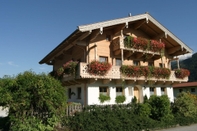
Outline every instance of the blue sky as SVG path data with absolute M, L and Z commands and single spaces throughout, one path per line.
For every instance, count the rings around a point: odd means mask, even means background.
M 18 74 L 27 70 L 31 70 L 37 73 L 43 72 L 47 73 L 51 71 L 52 67 L 44 64 L 40 65 L 38 62 L 44 57 L 70 34 L 80 25 L 120 18 L 125 17 L 130 13 L 134 15 L 140 14 L 148 12 L 158 21 L 192 49 L 194 53 L 197 52 L 197 44 L 196 46 L 197 38 L 197 0 L 182 0 L 178 1 L 172 0 L 167 0 L 163 1 L 159 0 L 91 0 L 2 0 L 0 3 L 0 77 L 7 75 L 13 76 Z

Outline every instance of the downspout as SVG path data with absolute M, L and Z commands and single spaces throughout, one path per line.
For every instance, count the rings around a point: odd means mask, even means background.
M 123 49 L 121 49 L 121 58 L 122 64 L 121 62 L 122 66 L 124 64 L 124 60 L 123 56 L 124 58 Z M 121 30 L 121 39 L 124 39 L 123 30 Z M 121 40 L 120 41 L 121 43 Z

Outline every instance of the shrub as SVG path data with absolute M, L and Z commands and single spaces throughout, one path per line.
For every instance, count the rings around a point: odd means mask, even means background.
M 102 94 L 100 94 L 99 99 L 102 104 L 104 102 L 110 100 L 110 96 Z
M 183 92 L 179 94 L 175 100 L 173 106 L 173 111 L 175 115 L 177 115 L 187 117 L 193 118 L 196 114 L 197 116 L 197 106 L 194 98 L 191 97 L 189 93 Z
M 48 75 L 44 74 L 38 74 L 38 75 L 31 71 L 27 71 L 19 74 L 17 76 L 12 78 L 10 77 L 5 77 L 0 80 L 0 97 L 0 105 L 2 105 L 9 108 L 9 113 L 8 117 L 11 124 L 10 129 L 14 131 L 23 130 L 54 130 L 54 127 L 60 122 L 62 117 L 66 113 L 64 113 L 66 106 L 66 101 L 65 90 L 59 81 Z
M 168 120 L 168 121 L 173 119 L 172 110 L 171 112 L 171 107 L 169 99 L 167 95 L 158 96 L 152 95 L 150 98 L 148 103 L 150 104 L 151 108 L 151 113 L 150 117 L 155 120 L 161 121 L 162 120 Z
M 126 99 L 127 98 L 123 95 L 118 95 L 120 96 L 116 96 L 115 101 L 115 102 L 119 104 L 120 103 L 124 103 L 124 102 Z

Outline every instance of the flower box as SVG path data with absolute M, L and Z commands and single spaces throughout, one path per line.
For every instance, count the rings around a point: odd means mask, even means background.
M 109 70 L 111 69 L 112 65 L 111 64 L 106 62 L 92 61 L 92 62 L 88 64 L 88 73 L 92 75 L 97 75 L 102 76 L 106 75 Z
M 128 36 L 126 38 L 125 36 L 124 42 L 124 46 L 128 48 L 132 48 L 137 49 L 146 50 L 154 52 L 162 52 L 164 51 L 165 45 L 164 43 L 156 40 L 151 40 L 140 37 L 136 37 Z
M 190 71 L 188 69 L 184 69 L 180 68 L 182 69 L 175 69 L 175 74 L 176 78 L 184 79 L 184 78 L 189 76 L 190 75 Z
M 155 78 L 159 78 L 168 79 L 169 78 L 171 73 L 170 69 L 166 68 L 155 67 L 151 66 L 138 66 L 126 65 L 122 65 L 120 68 L 121 73 L 126 76 L 129 77 L 139 77 L 144 76 L 148 78 L 155 77 Z

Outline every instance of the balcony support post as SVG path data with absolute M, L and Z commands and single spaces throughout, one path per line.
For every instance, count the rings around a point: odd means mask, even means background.
M 124 65 L 124 59 L 123 56 L 124 58 L 123 50 L 122 48 L 121 51 L 121 57 L 122 65 Z

